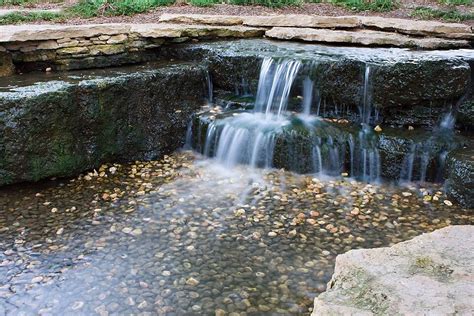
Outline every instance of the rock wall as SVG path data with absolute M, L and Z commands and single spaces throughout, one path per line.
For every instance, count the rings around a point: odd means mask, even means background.
M 20 72 L 50 68 L 59 70 L 78 69 L 135 63 L 148 60 L 156 54 L 156 49 L 166 42 L 183 42 L 191 40 L 226 38 L 266 38 L 350 45 L 405 47 L 420 49 L 441 49 L 471 47 L 474 37 L 471 26 L 457 23 L 443 23 L 431 21 L 410 21 L 398 19 L 352 16 L 333 17 L 329 16 L 297 15 L 250 16 L 198 15 L 189 14 L 179 15 L 163 14 L 157 23 L 139 24 L 44 25 L 30 25 L 0 26 L 0 53 L 8 55 Z M 2 62 L 4 58 L 0 56 L 0 76 L 10 75 L 10 66 Z
M 474 285 L 472 281 L 474 270 L 472 263 L 474 259 L 474 226 L 451 226 L 395 245 L 389 248 L 353 250 L 337 257 L 334 275 L 328 285 L 327 290 L 316 298 L 312 315 L 434 315 L 470 314 L 474 308 Z
M 34 25 L 0 26 L 0 53 L 9 57 L 19 72 L 35 70 L 44 70 L 49 67 L 53 70 L 68 70 L 115 66 L 138 63 L 157 59 L 157 49 L 164 43 L 184 42 L 193 39 L 226 38 L 257 37 L 263 36 L 265 30 L 261 28 L 238 26 L 223 26 L 171 25 L 162 23 L 160 24 L 115 24 L 66 26 L 54 25 Z M 6 72 L 9 68 L 3 65 L 3 57 L 0 55 L 0 76 L 11 74 Z
M 452 152 L 448 155 L 447 159 L 446 176 L 445 174 L 446 181 L 445 186 L 447 194 L 454 200 L 469 208 L 474 208 L 474 150 L 471 145 L 469 147 Z
M 72 176 L 99 166 L 101 162 L 128 160 L 149 159 L 167 154 L 182 146 L 185 136 L 187 124 L 192 114 L 203 104 L 205 95 L 205 70 L 200 66 L 192 64 L 178 64 L 174 65 L 158 65 L 148 68 L 132 68 L 106 72 L 75 74 L 81 77 L 54 80 L 46 75 L 40 76 L 36 84 L 25 84 L 21 87 L 0 91 L 0 185 L 16 182 L 37 180 L 55 176 Z M 22 77 L 9 77 L 10 84 L 21 84 Z
M 244 82 L 255 96 L 257 88 L 261 63 L 265 57 L 284 58 L 297 58 L 303 61 L 304 69 L 300 70 L 299 76 L 308 76 L 314 81 L 322 100 L 320 116 L 335 117 L 343 108 L 346 116 L 357 116 L 364 97 L 364 79 L 366 67 L 370 66 L 369 89 L 371 107 L 379 112 L 379 123 L 402 126 L 410 125 L 428 127 L 435 126 L 447 112 L 460 107 L 463 102 L 469 102 L 472 94 L 472 84 L 471 80 L 474 70 L 471 65 L 474 60 L 474 54 L 468 51 L 455 55 L 419 54 L 402 50 L 390 50 L 361 48 L 357 50 L 315 45 L 307 45 L 250 39 L 235 41 L 171 45 L 161 46 L 160 55 L 185 60 L 204 61 L 208 64 L 215 88 L 230 91 L 240 91 Z M 470 128 L 469 117 L 461 114 L 459 122 L 462 128 Z M 297 86 L 292 91 L 292 97 L 302 96 L 302 87 Z

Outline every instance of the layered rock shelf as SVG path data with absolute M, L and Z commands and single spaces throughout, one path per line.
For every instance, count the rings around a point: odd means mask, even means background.
M 205 94 L 205 69 L 198 64 L 156 64 L 149 67 L 133 67 L 110 70 L 77 73 L 71 72 L 66 75 L 52 75 L 44 74 L 26 79 L 20 76 L 4 78 L 0 81 L 0 173 L 0 185 L 25 181 L 35 181 L 49 177 L 66 176 L 73 176 L 83 171 L 95 168 L 105 161 L 128 161 L 138 159 L 152 159 L 170 153 L 183 145 L 188 121 L 191 114 L 202 106 Z
M 470 314 L 474 308 L 474 287 L 472 282 L 474 253 L 474 226 L 451 226 L 387 248 L 360 250 L 352 250 L 336 258 L 335 272 L 325 292 L 315 299 L 313 315 L 385 315 L 404 314 L 417 315 L 440 314 Z
M 442 49 L 471 47 L 474 37 L 470 26 L 456 23 L 444 23 L 429 21 L 410 21 L 385 18 L 349 16 L 334 17 L 306 15 L 241 16 L 201 15 L 186 14 L 182 15 L 164 14 L 156 24 L 111 24 L 89 25 L 25 25 L 0 27 L 0 76 L 11 75 L 15 70 L 15 66 L 21 71 L 42 68 L 65 70 L 108 66 L 146 61 L 164 44 L 204 39 L 229 38 L 266 38 L 336 44 L 370 46 L 403 47 L 422 49 Z

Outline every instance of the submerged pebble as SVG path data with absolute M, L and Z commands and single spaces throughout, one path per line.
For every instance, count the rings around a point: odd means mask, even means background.
M 5 284 L 15 291 L 0 290 L 0 309 L 10 314 L 32 313 L 61 314 L 75 313 L 107 315 L 112 314 L 176 314 L 253 315 L 269 313 L 290 314 L 309 314 L 315 294 L 323 291 L 332 274 L 335 256 L 354 248 L 387 246 L 451 224 L 473 224 L 473 215 L 448 200 L 440 190 L 440 186 L 400 188 L 358 182 L 346 177 L 321 179 L 279 170 L 254 170 L 241 166 L 229 171 L 207 161 L 196 161 L 192 154 L 186 152 L 165 156 L 162 160 L 118 165 L 106 165 L 75 179 L 41 184 L 31 187 L 0 188 L 0 244 L 2 248 L 0 284 Z

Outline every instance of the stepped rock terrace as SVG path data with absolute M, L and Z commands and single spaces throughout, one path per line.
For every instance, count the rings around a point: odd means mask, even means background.
M 157 24 L 117 24 L 66 26 L 49 25 L 0 27 L 0 175 L 0 314 L 52 313 L 114 314 L 147 313 L 178 315 L 211 314 L 321 314 L 333 303 L 326 298 L 341 295 L 328 284 L 328 291 L 313 303 L 331 278 L 336 256 L 352 249 L 389 246 L 450 225 L 472 225 L 474 201 L 473 115 L 474 59 L 470 26 L 432 22 L 404 23 L 400 20 L 365 17 L 268 16 L 262 17 L 163 15 Z M 393 301 L 392 297 L 375 308 L 368 301 L 344 300 L 349 307 L 375 313 Z M 471 306 L 465 296 L 452 296 L 462 312 Z M 414 278 L 427 274 L 422 268 L 413 270 Z M 388 292 L 375 286 L 378 299 Z M 457 278 L 453 286 L 463 286 L 464 278 Z M 363 289 L 374 285 L 364 278 Z M 459 234 L 470 234 L 470 229 L 459 229 Z M 435 303 L 427 309 L 436 313 Z

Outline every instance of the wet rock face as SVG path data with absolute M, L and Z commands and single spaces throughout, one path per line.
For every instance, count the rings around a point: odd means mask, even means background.
M 11 56 L 7 54 L 0 51 L 0 77 L 5 77 L 13 74 L 14 72 L 14 66 L 12 62 Z
M 409 125 L 434 126 L 439 122 L 441 117 L 453 108 L 457 107 L 460 100 L 471 94 L 472 87 L 471 80 L 472 72 L 470 64 L 474 57 L 469 55 L 452 57 L 435 54 L 431 56 L 404 51 L 356 50 L 337 48 L 330 49 L 314 45 L 307 48 L 301 44 L 288 43 L 282 44 L 261 40 L 239 40 L 225 44 L 221 42 L 198 44 L 186 44 L 162 48 L 163 56 L 187 60 L 207 60 L 215 88 L 234 91 L 244 78 L 252 91 L 256 91 L 260 66 L 266 56 L 277 58 L 297 58 L 302 60 L 304 64 L 299 76 L 308 76 L 313 80 L 325 106 L 326 113 L 319 113 L 323 116 L 332 114 L 342 107 L 353 113 L 357 113 L 364 97 L 364 82 L 366 67 L 370 67 L 368 87 L 372 105 L 379 110 L 380 122 L 396 125 Z M 301 87 L 295 87 L 292 91 L 293 96 L 301 95 Z M 379 55 L 370 55 L 380 51 Z
M 400 63 L 384 65 L 378 65 L 374 67 L 373 82 L 374 95 L 373 98 L 374 103 L 384 107 L 397 106 L 406 106 L 412 104 L 428 102 L 435 105 L 450 100 L 457 100 L 469 91 L 470 85 L 470 67 L 467 62 L 460 60 L 438 60 L 434 61 L 424 61 L 420 63 Z
M 415 238 L 409 241 L 397 244 L 389 248 L 352 250 L 336 258 L 335 272 L 326 291 L 315 299 L 313 315 L 345 315 L 438 314 L 469 313 L 473 308 L 471 277 L 474 272 L 470 263 L 473 259 L 474 230 L 473 226 L 451 226 Z
M 447 194 L 464 206 L 468 208 L 474 208 L 474 149 L 464 149 L 452 152 L 447 156 L 446 181 L 445 185 Z
M 134 70 L 102 76 L 89 76 L 93 78 L 68 81 L 49 81 L 0 93 L 0 185 L 10 183 L 24 181 L 34 181 L 51 176 L 70 176 L 95 167 L 102 162 L 141 159 L 150 159 L 168 153 L 182 146 L 188 120 L 193 112 L 202 104 L 205 88 L 203 67 L 190 64 L 178 64 L 150 69 Z
M 458 125 L 467 131 L 474 131 L 474 99 L 472 99 L 472 100 L 464 102 L 458 107 L 456 116 L 457 118 Z

